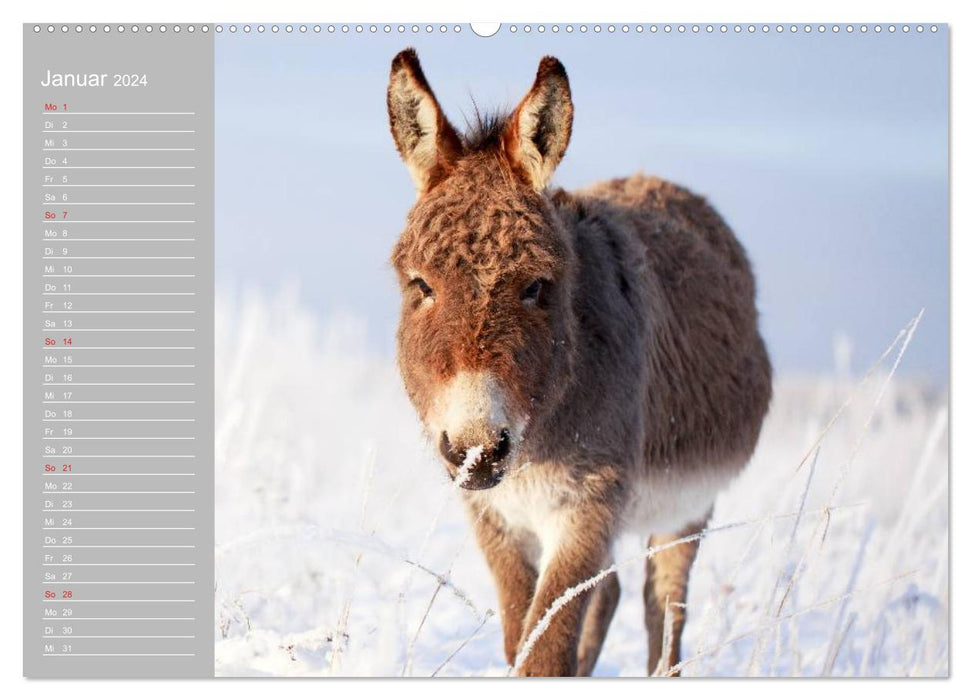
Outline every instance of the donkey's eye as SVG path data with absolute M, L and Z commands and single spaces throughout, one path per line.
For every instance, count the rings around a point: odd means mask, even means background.
M 535 302 L 538 300 L 544 285 L 544 280 L 538 279 L 532 282 L 529 286 L 524 289 L 521 295 L 521 299 L 525 302 Z
M 431 287 L 420 277 L 415 277 L 410 281 L 410 285 L 416 287 L 424 298 L 430 298 L 434 296 L 434 293 Z

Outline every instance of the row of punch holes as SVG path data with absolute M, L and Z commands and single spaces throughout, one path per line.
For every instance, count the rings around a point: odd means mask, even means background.
M 701 25 L 697 24 L 605 25 L 527 25 L 510 24 L 505 29 L 510 34 L 553 33 L 627 33 L 733 34 L 832 33 L 897 33 L 898 25 L 799 25 L 795 24 Z M 462 25 L 402 25 L 318 25 L 216 24 L 212 29 L 217 33 L 257 33 L 325 33 L 360 34 L 393 33 L 404 34 L 461 33 Z M 89 32 L 150 33 L 154 31 L 180 33 L 184 30 L 189 33 L 209 33 L 210 25 L 113 25 L 50 25 L 33 25 L 34 34 L 45 30 L 49 33 Z M 933 33 L 938 31 L 937 25 L 904 25 L 898 26 L 901 33 L 923 33 L 926 29 Z M 473 28 L 473 32 L 484 36 Z

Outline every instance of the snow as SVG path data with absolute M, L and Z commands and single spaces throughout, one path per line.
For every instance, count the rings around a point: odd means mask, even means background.
M 456 486 L 460 486 L 466 483 L 471 473 L 472 468 L 476 465 L 485 449 L 483 445 L 478 445 L 469 448 L 466 453 L 462 463 L 459 467 L 455 480 Z
M 506 676 L 495 592 L 455 488 L 412 413 L 392 360 L 373 353 L 360 320 L 336 317 L 322 324 L 290 297 L 267 300 L 251 294 L 234 306 L 225 296 L 217 299 L 216 462 L 216 672 L 224 676 L 421 676 Z M 948 675 L 948 395 L 915 379 L 887 379 L 904 338 L 867 379 L 836 372 L 831 376 L 780 376 L 760 444 L 748 468 L 719 499 L 692 573 L 682 656 L 684 675 L 937 676 Z M 641 593 L 646 536 L 621 538 L 614 554 L 623 594 L 596 670 L 602 676 L 644 676 L 647 656 Z

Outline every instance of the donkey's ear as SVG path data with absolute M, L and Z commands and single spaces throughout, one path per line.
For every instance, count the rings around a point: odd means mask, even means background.
M 462 152 L 461 142 L 456 132 L 444 115 L 424 75 L 415 50 L 408 48 L 396 55 L 392 62 L 387 97 L 387 103 L 391 132 L 398 151 L 409 170 L 419 194 L 426 192 L 446 176 Z
M 537 190 L 544 189 L 565 153 L 572 131 L 573 108 L 569 83 L 565 69 L 558 59 L 548 56 L 541 60 L 533 86 L 514 111 L 503 135 L 503 142 L 506 152 L 514 164 L 518 166 L 529 182 Z

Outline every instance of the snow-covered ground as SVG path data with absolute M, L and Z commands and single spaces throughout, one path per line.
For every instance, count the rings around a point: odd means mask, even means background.
M 267 301 L 252 295 L 235 307 L 224 298 L 217 302 L 216 457 L 216 671 L 218 675 L 505 676 L 494 588 L 452 486 L 423 439 L 392 362 L 368 352 L 362 326 L 353 319 L 331 319 L 323 328 L 290 297 Z M 823 675 L 940 676 L 949 674 L 948 505 L 948 396 L 916 381 L 886 380 L 905 338 L 900 339 L 871 377 L 777 377 L 773 404 L 754 458 L 742 476 L 720 497 L 691 578 L 683 653 L 683 675 Z M 647 662 L 641 591 L 645 537 L 626 536 L 615 548 L 623 594 L 595 674 L 642 677 Z

